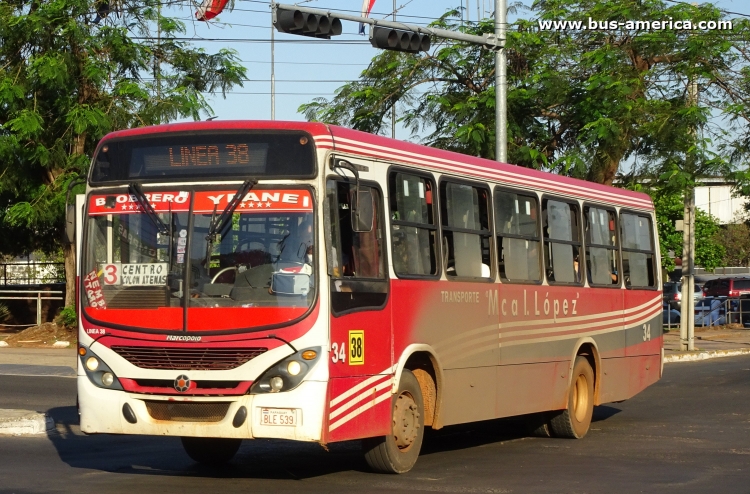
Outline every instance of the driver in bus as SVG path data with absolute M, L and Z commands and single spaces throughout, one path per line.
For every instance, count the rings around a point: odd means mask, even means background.
M 312 274 L 313 256 L 313 237 L 314 239 L 312 220 L 308 217 L 297 227 L 296 232 L 288 234 L 280 243 L 279 264 L 282 269 L 296 266 L 301 268 L 301 273 Z

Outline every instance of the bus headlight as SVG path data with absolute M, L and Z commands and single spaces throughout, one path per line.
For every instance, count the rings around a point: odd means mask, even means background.
M 292 376 L 296 376 L 300 373 L 302 368 L 300 363 L 295 360 L 293 360 L 287 363 L 287 370 L 290 375 Z
M 283 383 L 284 385 L 283 379 L 279 376 L 275 376 L 269 380 L 269 383 L 271 392 L 278 392 L 282 390 L 283 388 Z
M 96 371 L 99 365 L 99 361 L 96 357 L 90 356 L 86 361 L 86 368 L 90 371 Z
M 84 370 L 91 383 L 100 388 L 122 390 L 122 386 L 112 370 L 95 354 L 87 347 L 80 345 L 79 350 L 80 359 Z
M 320 351 L 320 347 L 315 347 L 298 351 L 272 366 L 253 384 L 250 390 L 250 394 L 273 393 L 292 390 L 297 387 L 319 359 Z
M 108 387 L 113 386 L 112 385 L 114 381 L 114 377 L 112 373 L 108 372 L 104 372 L 101 377 L 102 383 L 106 386 Z

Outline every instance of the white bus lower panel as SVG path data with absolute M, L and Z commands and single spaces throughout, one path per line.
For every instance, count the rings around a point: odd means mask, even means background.
M 296 388 L 287 392 L 252 395 L 215 397 L 189 396 L 167 396 L 136 394 L 100 388 L 92 384 L 87 376 L 78 376 L 78 395 L 81 413 L 80 422 L 82 431 L 89 434 L 98 433 L 208 437 L 235 438 L 273 438 L 306 441 L 320 441 L 324 416 L 327 383 L 322 381 L 304 381 Z M 246 416 L 241 424 L 237 416 L 242 406 L 246 408 Z M 124 411 L 127 407 L 132 413 Z

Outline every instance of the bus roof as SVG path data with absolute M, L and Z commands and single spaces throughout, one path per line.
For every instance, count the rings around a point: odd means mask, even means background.
M 490 160 L 416 144 L 342 127 L 313 122 L 269 121 L 225 121 L 210 121 L 177 123 L 137 128 L 113 132 L 105 136 L 104 140 L 115 138 L 137 136 L 159 133 L 217 130 L 266 129 L 306 131 L 312 135 L 318 148 L 329 149 L 350 154 L 408 164 L 438 172 L 457 173 L 478 178 L 498 181 L 506 184 L 537 189 L 553 194 L 571 195 L 586 200 L 601 201 L 625 207 L 652 210 L 654 205 L 647 194 L 595 183 Z

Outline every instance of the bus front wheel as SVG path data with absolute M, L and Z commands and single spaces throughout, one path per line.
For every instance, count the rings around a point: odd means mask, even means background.
M 214 466 L 222 465 L 228 462 L 234 457 L 240 446 L 242 439 L 223 438 L 187 437 L 181 437 L 183 447 L 190 458 L 199 463 Z
M 368 465 L 376 472 L 385 473 L 404 473 L 409 471 L 415 464 L 419 455 L 424 435 L 424 427 L 423 400 L 421 391 L 418 381 L 411 371 L 406 369 L 402 371 L 398 392 L 393 396 L 391 405 L 392 431 L 390 435 L 363 440 L 363 448 Z
M 578 355 L 575 360 L 571 382 L 568 392 L 568 407 L 551 418 L 549 426 L 554 437 L 573 438 L 578 439 L 584 437 L 589 429 L 593 413 L 594 391 L 594 372 L 586 357 Z

